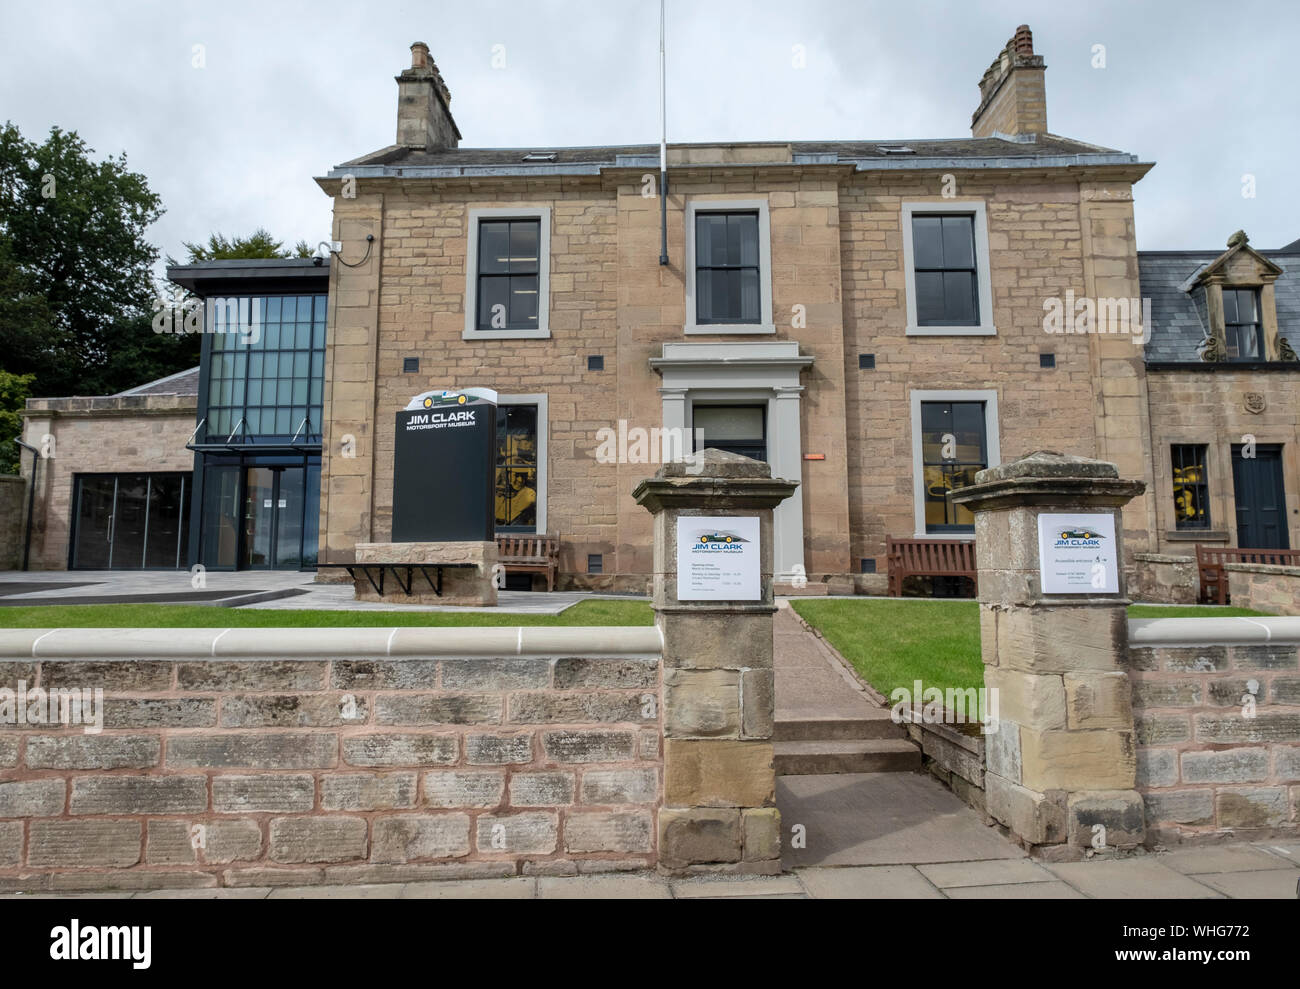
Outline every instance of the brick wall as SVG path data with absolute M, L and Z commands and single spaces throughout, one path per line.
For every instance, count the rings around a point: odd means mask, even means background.
M 0 890 L 264 885 L 417 880 L 428 878 L 588 872 L 650 867 L 656 862 L 656 816 L 662 790 L 660 667 L 658 658 L 623 657 L 207 660 L 0 661 L 0 687 L 104 688 L 104 731 L 90 735 L 78 727 L 0 724 Z
M 1300 568 L 1284 566 L 1245 564 L 1229 564 L 1224 566 L 1232 606 L 1260 611 L 1270 615 L 1285 616 L 1300 615 Z
M 73 473 L 150 472 L 187 472 L 193 470 L 194 454 L 185 447 L 195 428 L 196 401 L 194 396 L 153 395 L 39 399 L 29 400 L 24 416 L 23 438 L 30 445 L 53 452 L 40 460 L 37 476 L 30 568 L 60 570 L 68 568 L 73 510 Z M 25 453 L 22 460 L 24 474 L 30 478 L 31 456 Z
M 1300 651 L 1294 644 L 1130 648 L 1129 659 L 1137 740 L 1137 786 L 1145 799 L 1148 833 L 1168 840 L 1237 831 L 1295 834 L 1300 822 Z

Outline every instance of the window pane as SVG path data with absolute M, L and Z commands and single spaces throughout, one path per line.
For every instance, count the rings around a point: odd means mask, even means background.
M 940 217 L 926 216 L 913 216 L 913 242 L 914 266 L 918 269 L 943 267 L 943 247 Z
M 1258 320 L 1256 309 L 1256 292 L 1252 290 L 1240 290 L 1236 293 L 1238 314 L 1240 322 L 1254 322 Z
M 278 322 L 281 317 L 281 297 L 268 297 L 265 301 L 264 318 L 264 322 Z
M 505 273 L 509 270 L 510 242 L 510 221 L 481 221 L 479 231 L 479 265 L 478 270 L 480 274 Z
M 537 325 L 538 292 L 538 276 L 534 275 L 510 276 L 510 303 L 509 324 L 510 328 L 533 328 Z
M 697 266 L 706 266 L 725 265 L 727 261 L 726 230 L 726 216 L 721 214 L 700 214 L 696 218 L 697 237 L 696 242 Z
M 973 217 L 962 215 L 942 217 L 944 268 L 974 268 Z
M 497 461 L 495 511 L 495 521 L 498 526 L 535 529 L 537 492 L 537 408 L 531 406 L 503 406 L 498 409 L 497 426 Z
M 976 325 L 978 321 L 975 300 L 975 276 L 973 272 L 961 271 L 946 271 L 942 274 L 944 287 L 943 314 L 944 325 Z
M 510 224 L 510 271 L 515 272 L 530 272 L 538 270 L 538 251 L 539 221 L 533 220 L 515 221 Z
M 757 214 L 742 214 L 731 218 L 731 222 L 737 228 L 738 242 L 738 264 L 757 267 L 759 263 L 759 249 L 758 218 Z
M 288 296 L 281 299 L 281 309 L 280 322 L 291 323 L 296 320 L 297 306 L 297 297 Z
M 764 409 L 759 406 L 719 406 L 697 405 L 692 408 L 693 428 L 704 430 L 705 446 L 711 445 L 711 441 L 735 441 L 758 442 L 764 438 Z
M 505 276 L 480 277 L 479 286 L 480 291 L 477 315 L 477 327 L 483 330 L 504 328 L 508 315 L 508 302 L 509 278 Z M 493 326 L 494 309 L 497 305 L 501 307 L 498 312 L 497 325 Z
M 740 270 L 740 322 L 757 322 L 761 321 L 760 286 L 759 272 L 757 268 L 745 268 Z
M 915 275 L 917 302 L 917 317 L 919 325 L 945 325 L 944 286 L 944 272 L 931 272 L 917 271 Z
M 1236 292 L 1232 290 L 1224 290 L 1222 294 L 1225 318 L 1225 322 L 1232 323 L 1238 322 Z

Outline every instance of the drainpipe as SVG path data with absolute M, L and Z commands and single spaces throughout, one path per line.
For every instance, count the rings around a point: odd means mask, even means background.
M 34 505 L 34 495 L 38 468 L 41 457 L 39 449 L 17 438 L 14 440 L 18 446 L 29 451 L 33 454 L 33 461 L 32 472 L 29 484 L 29 489 L 22 570 L 28 572 Z

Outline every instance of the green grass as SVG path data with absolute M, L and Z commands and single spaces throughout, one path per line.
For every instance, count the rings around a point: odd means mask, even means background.
M 235 609 L 208 606 L 128 604 L 82 605 L 56 605 L 0 608 L 0 627 L 271 627 L 514 626 L 636 626 L 653 624 L 653 612 L 646 600 L 583 600 L 557 616 L 500 612 L 446 612 Z
M 978 604 L 970 600 L 864 600 L 860 601 L 803 599 L 790 602 L 798 614 L 820 631 L 868 683 L 887 696 L 897 687 L 911 688 L 918 678 L 927 687 L 964 689 L 983 686 L 983 669 L 980 650 Z M 1133 605 L 1128 615 L 1135 618 L 1256 616 L 1263 613 L 1238 608 Z

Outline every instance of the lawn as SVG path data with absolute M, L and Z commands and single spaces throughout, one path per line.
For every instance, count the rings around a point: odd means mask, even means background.
M 895 687 L 911 687 L 918 678 L 927 687 L 964 689 L 983 686 L 983 669 L 980 651 L 978 604 L 970 600 L 871 599 L 858 601 L 801 599 L 790 602 L 798 614 L 823 633 L 829 642 L 853 665 L 859 675 L 887 697 Z M 1128 609 L 1130 618 L 1255 616 L 1262 613 L 1236 608 L 1133 606 Z
M 236 609 L 209 606 L 130 604 L 81 605 L 56 605 L 0 608 L 0 627 L 259 627 L 528 626 L 636 626 L 653 624 L 653 612 L 646 600 L 583 600 L 556 616 L 502 612 L 447 612 Z

